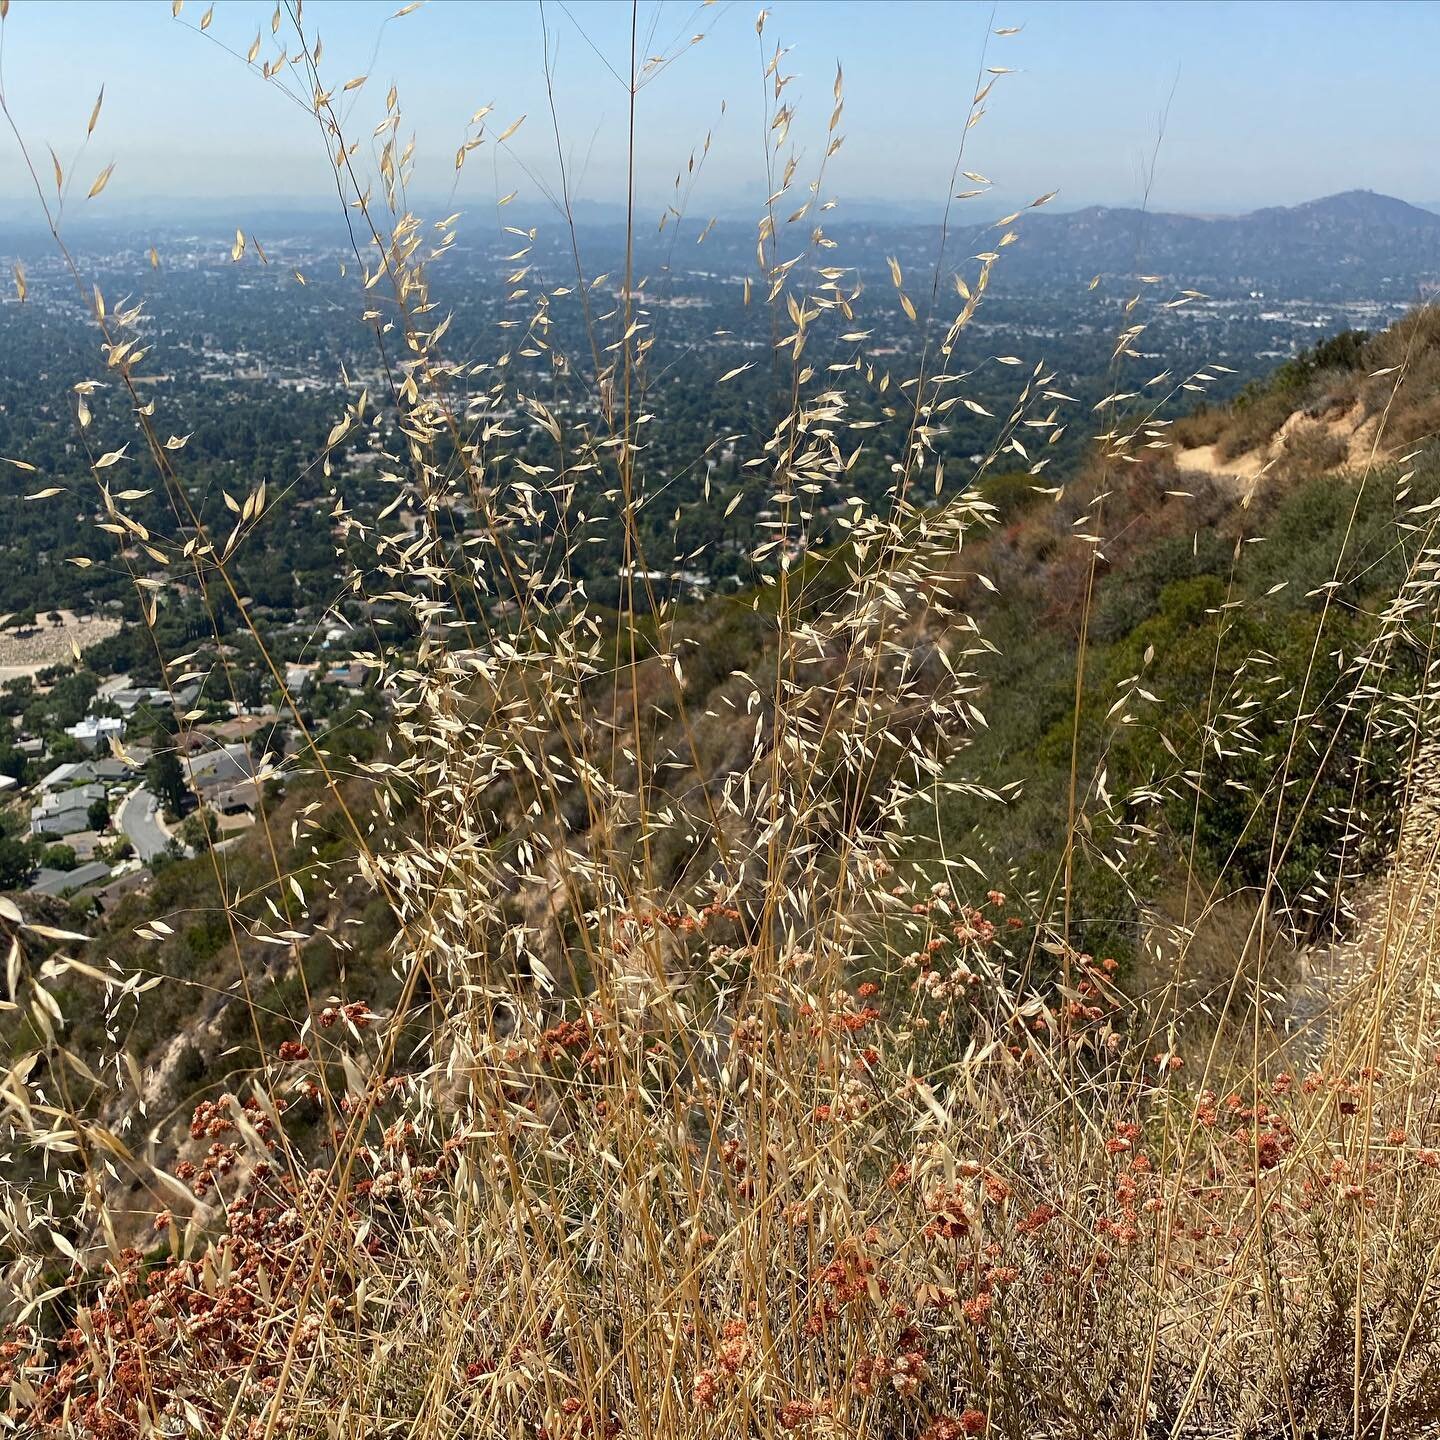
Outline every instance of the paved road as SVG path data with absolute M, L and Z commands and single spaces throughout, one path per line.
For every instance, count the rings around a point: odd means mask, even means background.
M 141 785 L 127 797 L 122 805 L 118 819 L 119 826 L 133 845 L 137 856 L 144 862 L 165 851 L 171 838 L 160 822 L 158 797 Z

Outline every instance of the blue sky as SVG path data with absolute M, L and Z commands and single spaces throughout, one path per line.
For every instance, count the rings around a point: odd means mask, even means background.
M 1023 26 L 1019 35 L 989 39 L 988 64 L 1007 66 L 968 145 L 966 165 L 991 177 L 999 197 L 1021 201 L 1058 187 L 1066 203 L 1137 203 L 1166 102 L 1169 116 L 1156 160 L 1152 203 L 1159 208 L 1232 211 L 1365 186 L 1422 202 L 1440 200 L 1433 62 L 1440 49 L 1440 6 L 1424 4 L 1106 4 L 995 0 L 993 26 Z M 270 55 L 273 0 L 218 0 L 207 36 L 195 29 L 206 5 L 189 0 L 178 23 L 167 0 L 14 0 L 3 31 L 5 94 L 26 137 L 72 163 L 101 82 L 107 94 L 98 130 L 74 168 L 83 187 L 106 162 L 117 162 L 111 186 L 90 208 L 119 212 L 153 203 L 308 197 L 321 206 L 334 193 L 315 121 L 236 60 L 260 31 Z M 822 154 L 837 60 L 845 69 L 845 147 L 832 163 L 826 187 L 843 202 L 942 203 L 992 11 L 989 4 L 863 0 L 775 0 L 765 32 L 766 54 L 784 43 L 802 179 Z M 368 71 L 349 116 L 351 137 L 368 138 L 393 80 L 419 150 L 418 193 L 446 195 L 454 181 L 453 156 L 472 112 L 493 103 L 492 135 L 524 113 L 528 118 L 503 151 L 488 143 L 470 155 L 457 190 L 457 206 L 556 179 L 556 146 L 545 93 L 541 6 L 531 2 L 436 0 L 389 22 L 402 0 L 305 0 L 304 24 L 324 37 L 323 78 L 332 87 Z M 764 198 L 762 53 L 754 3 L 643 3 L 638 12 L 642 51 L 681 52 L 639 95 L 637 173 L 642 203 L 656 209 L 708 129 L 714 139 L 690 205 L 691 213 L 754 210 Z M 628 61 L 630 5 L 609 0 L 552 0 L 544 6 L 564 152 L 581 199 L 614 204 L 624 197 L 627 103 L 621 80 Z M 25 194 L 14 145 L 0 137 L 0 198 Z

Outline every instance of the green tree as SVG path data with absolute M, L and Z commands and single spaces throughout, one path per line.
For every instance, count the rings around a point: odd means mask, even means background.
M 180 830 L 181 837 L 188 848 L 197 853 L 205 849 L 208 842 L 212 842 L 217 838 L 219 831 L 218 820 L 213 811 L 205 807 L 194 812 L 184 820 Z
M 146 781 L 148 786 L 161 802 L 167 814 L 177 817 L 183 807 L 188 791 L 184 773 L 178 754 L 173 745 L 168 745 L 155 751 L 146 766 Z
M 250 737 L 249 750 L 252 759 L 258 763 L 268 751 L 277 757 L 283 757 L 286 751 L 289 733 L 289 728 L 283 720 L 278 720 L 269 726 L 260 728 Z
M 40 862 L 45 868 L 61 871 L 68 871 L 77 867 L 78 859 L 74 848 L 62 842 L 46 847 L 40 855 Z
M 87 809 L 87 822 L 90 829 L 98 832 L 106 829 L 110 820 L 110 809 L 108 800 L 102 796 L 92 801 Z
M 0 840 L 0 890 L 13 890 L 22 888 L 28 883 L 36 868 L 33 846 L 6 836 Z

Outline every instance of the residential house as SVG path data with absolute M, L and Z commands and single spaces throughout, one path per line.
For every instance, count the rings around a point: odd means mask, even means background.
M 80 747 L 89 754 L 107 748 L 111 738 L 119 739 L 123 736 L 125 722 L 121 717 L 102 716 L 84 718 L 75 725 L 67 727 L 65 733 L 73 738 Z
M 133 765 L 112 756 L 102 756 L 95 759 L 58 765 L 40 780 L 39 787 L 42 791 L 56 791 L 68 786 L 99 781 L 108 784 L 115 784 L 131 778 L 135 772 Z
M 235 816 L 255 811 L 259 805 L 260 781 L 251 779 L 223 788 L 218 788 L 206 793 L 206 798 L 213 809 L 222 815 Z
M 231 744 L 220 748 L 205 751 L 184 761 L 192 786 L 207 803 L 212 796 L 254 777 L 255 765 L 245 744 Z
M 67 762 L 56 766 L 38 781 L 38 788 L 43 792 L 58 789 L 71 783 L 72 779 L 80 767 L 79 762 Z
M 59 871 L 42 867 L 28 887 L 29 893 L 57 897 L 69 896 L 87 887 L 108 881 L 111 875 L 111 866 L 103 862 L 95 861 L 77 867 L 69 871 Z
M 362 691 L 366 682 L 366 666 L 361 662 L 353 661 L 345 665 L 334 666 L 328 669 L 323 678 L 324 683 L 338 685 L 350 691 Z
M 298 696 L 311 683 L 316 667 L 313 663 L 297 663 L 287 664 L 285 672 L 285 687 L 291 696 Z
M 89 806 L 96 800 L 106 798 L 106 786 L 100 783 L 90 783 L 46 794 L 40 804 L 31 808 L 31 832 L 34 837 L 61 837 L 86 831 L 90 828 L 88 817 Z

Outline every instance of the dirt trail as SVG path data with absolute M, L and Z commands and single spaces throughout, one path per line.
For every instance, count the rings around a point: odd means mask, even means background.
M 1376 458 L 1375 445 L 1380 419 L 1379 415 L 1366 416 L 1362 400 L 1357 400 L 1352 407 L 1339 416 L 1313 416 L 1299 410 L 1291 414 L 1268 443 L 1263 446 L 1223 460 L 1217 454 L 1216 444 L 1174 450 L 1176 470 L 1203 473 L 1218 480 L 1237 493 L 1253 490 L 1257 482 L 1270 471 L 1282 467 L 1293 446 L 1332 444 L 1338 457 L 1330 473 L 1364 469 Z
M 1215 444 L 1191 448 L 1178 448 L 1174 454 L 1176 468 L 1181 471 L 1200 472 L 1230 484 L 1232 488 L 1246 487 L 1260 476 L 1266 464 L 1265 457 L 1257 451 L 1222 460 L 1217 456 Z

